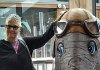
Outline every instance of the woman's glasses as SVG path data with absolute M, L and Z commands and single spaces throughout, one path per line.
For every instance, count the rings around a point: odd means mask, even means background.
M 6 28 L 9 29 L 13 28 L 13 30 L 16 30 L 20 27 L 16 25 L 5 25 Z

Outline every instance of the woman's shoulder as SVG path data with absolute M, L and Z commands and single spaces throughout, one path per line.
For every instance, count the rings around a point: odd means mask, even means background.
M 3 38 L 2 40 L 1 38 L 0 43 L 5 42 L 6 42 Z
M 3 45 L 9 45 L 11 44 L 7 41 L 3 39 L 1 39 L 0 42 L 0 46 Z
M 3 39 L 1 39 L 0 41 L 0 45 L 2 43 L 9 43 L 9 42 Z

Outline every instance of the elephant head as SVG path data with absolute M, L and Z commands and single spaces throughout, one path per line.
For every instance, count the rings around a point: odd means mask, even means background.
M 71 9 L 65 13 L 64 14 L 61 18 L 55 25 L 54 30 L 55 28 L 55 34 L 56 34 L 54 54 L 55 54 L 55 70 L 100 70 L 100 46 L 98 38 L 99 36 L 99 26 L 100 22 L 99 24 L 99 19 L 96 18 L 98 17 L 96 17 L 91 13 L 85 9 L 79 8 L 73 8 L 75 9 Z

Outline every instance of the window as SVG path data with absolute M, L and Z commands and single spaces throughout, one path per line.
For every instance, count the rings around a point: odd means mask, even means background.
M 21 35 L 24 36 L 37 36 L 41 35 L 47 30 L 50 25 L 50 24 L 54 19 L 55 21 L 56 15 L 56 9 L 54 9 L 50 8 L 52 9 L 48 8 L 50 9 L 44 8 L 28 8 L 28 9 L 24 7 L 23 9 L 22 7 L 22 13 L 23 11 L 22 16 L 22 20 L 23 28 L 23 32 L 21 32 Z M 38 59 L 40 58 L 41 59 L 44 58 L 42 59 L 46 59 L 50 60 L 46 57 L 52 57 L 52 49 L 53 47 L 51 45 L 51 39 L 49 42 L 45 44 L 42 48 L 39 48 L 33 51 L 32 57 Z M 40 62 L 40 64 L 34 64 L 36 69 L 39 70 L 52 70 L 52 64 L 44 63 L 46 62 L 42 63 L 41 64 L 41 60 L 40 60 L 36 62 Z

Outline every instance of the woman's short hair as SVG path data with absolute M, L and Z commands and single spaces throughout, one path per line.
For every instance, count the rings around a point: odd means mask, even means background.
M 8 24 L 10 21 L 17 22 L 21 28 L 21 17 L 19 15 L 15 14 L 10 14 L 6 19 L 5 24 Z

